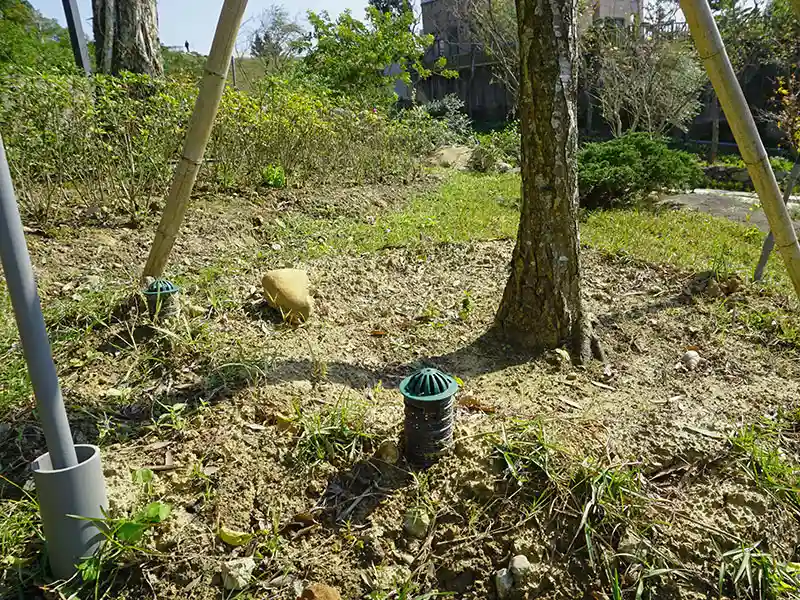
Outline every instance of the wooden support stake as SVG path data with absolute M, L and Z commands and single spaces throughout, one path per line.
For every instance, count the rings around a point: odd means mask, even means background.
M 159 277 L 163 272 L 188 207 L 189 199 L 199 171 L 225 86 L 228 70 L 242 18 L 247 4 L 247 0 L 224 0 L 212 45 L 206 64 L 205 72 L 188 129 L 181 158 L 176 168 L 160 223 L 155 236 L 144 271 L 143 276 Z
M 751 112 L 735 75 L 707 0 L 679 0 L 696 47 L 707 71 L 761 202 L 779 251 L 783 259 L 797 295 L 800 299 L 800 246 L 787 208 L 783 202 L 782 196 Z

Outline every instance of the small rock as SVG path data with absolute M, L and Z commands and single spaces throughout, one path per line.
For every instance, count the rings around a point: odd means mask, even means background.
M 699 353 L 693 350 L 688 350 L 690 351 L 685 352 L 681 359 L 681 364 L 690 370 L 695 370 L 700 363 L 701 359 Z
M 510 171 L 511 171 L 512 167 L 511 165 L 505 162 L 499 161 L 496 166 L 496 170 L 500 173 L 506 173 Z
M 412 537 L 422 539 L 426 537 L 430 523 L 430 518 L 424 510 L 418 509 L 409 509 L 406 514 L 403 526 L 405 531 Z
M 524 585 L 528 580 L 532 572 L 532 566 L 527 557 L 521 554 L 515 556 L 510 560 L 509 567 L 515 585 L 520 586 Z
M 314 583 L 305 588 L 300 596 L 301 600 L 341 600 L 341 596 L 337 590 L 327 585 L 318 583 Z
M 408 553 L 401 553 L 400 556 L 401 560 L 405 563 L 410 566 L 414 563 L 415 558 L 412 554 Z
M 222 566 L 222 578 L 225 589 L 230 590 L 241 590 L 248 586 L 253 571 L 255 570 L 256 564 L 253 558 L 249 557 L 245 557 L 225 562 Z
M 306 271 L 298 269 L 280 269 L 267 272 L 262 279 L 262 283 L 266 299 L 270 305 L 281 310 L 291 316 L 298 316 L 305 320 L 309 317 L 313 309 L 313 299 L 310 294 L 309 280 Z
M 383 441 L 375 453 L 376 458 L 382 461 L 394 465 L 398 463 L 400 454 L 398 446 L 396 442 L 392 440 Z
M 502 600 L 509 597 L 513 589 L 514 581 L 512 574 L 508 569 L 504 568 L 499 570 L 495 573 L 495 582 L 498 598 Z

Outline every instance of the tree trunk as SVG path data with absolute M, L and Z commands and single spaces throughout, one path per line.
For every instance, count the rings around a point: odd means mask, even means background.
M 578 222 L 576 84 L 576 0 L 517 0 L 521 66 L 519 110 L 521 114 L 523 195 L 519 230 L 511 265 L 511 272 L 496 318 L 497 327 L 509 341 L 526 350 L 537 352 L 570 343 L 574 353 L 584 360 L 590 356 L 590 334 L 581 299 Z
M 123 71 L 127 71 L 155 76 L 163 76 L 160 42 L 158 38 L 158 20 L 155 0 L 92 0 L 96 64 L 102 72 L 117 75 Z
M 720 107 L 718 97 L 712 88 L 711 109 L 712 124 L 711 139 L 711 144 L 709 154 L 709 164 L 714 164 L 717 159 L 719 148 Z

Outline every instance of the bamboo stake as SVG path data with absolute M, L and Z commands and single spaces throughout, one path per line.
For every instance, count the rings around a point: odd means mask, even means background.
M 144 271 L 143 276 L 159 277 L 163 271 L 181 226 L 213 126 L 214 120 L 218 110 L 241 21 L 247 4 L 247 0 L 224 0 L 210 52 L 206 63 L 205 72 L 187 132 L 181 159 L 176 167 L 163 214 L 154 239 Z
M 735 75 L 707 0 L 679 0 L 696 47 L 704 64 L 728 121 L 759 198 L 792 282 L 796 293 L 800 299 L 800 246 L 787 209 L 782 200 L 782 196 L 757 129 L 751 112 Z

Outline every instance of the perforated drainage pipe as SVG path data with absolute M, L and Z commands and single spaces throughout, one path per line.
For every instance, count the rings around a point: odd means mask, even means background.
M 149 316 L 154 320 L 161 318 L 165 318 L 176 316 L 179 311 L 179 304 L 177 300 L 177 296 L 179 292 L 179 288 L 171 282 L 165 279 L 155 279 L 143 292 L 146 299 Z
M 454 414 L 454 396 L 460 387 L 453 378 L 432 367 L 420 370 L 403 380 L 399 386 L 405 402 L 405 457 L 410 464 L 420 467 L 428 467 L 449 450 L 453 442 Z

